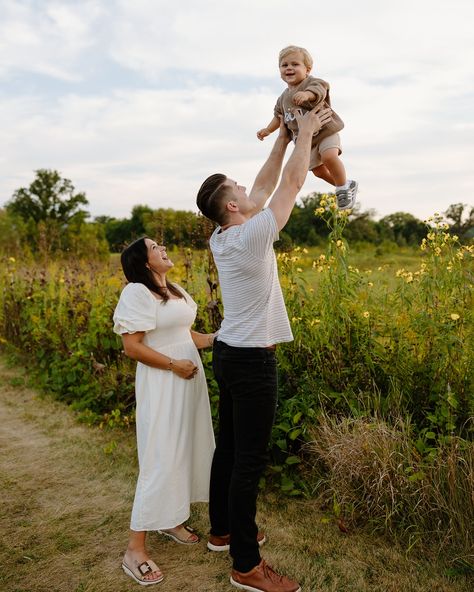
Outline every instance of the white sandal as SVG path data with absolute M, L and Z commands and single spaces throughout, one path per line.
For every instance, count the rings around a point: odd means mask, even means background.
M 178 537 L 175 533 L 168 530 L 159 530 L 157 532 L 170 538 L 174 541 L 180 544 L 187 545 L 194 545 L 200 543 L 200 538 L 194 531 L 190 526 L 182 525 L 183 527 L 189 534 L 188 538 L 186 540 Z M 198 539 L 189 541 L 189 535 L 195 535 Z
M 164 577 L 163 573 L 159 578 L 151 580 L 145 579 L 144 576 L 150 573 L 157 572 L 161 572 L 158 566 L 150 559 L 139 564 L 136 568 L 132 568 L 123 562 L 122 563 L 122 568 L 126 574 L 135 580 L 138 584 L 146 586 L 156 584 L 162 582 Z

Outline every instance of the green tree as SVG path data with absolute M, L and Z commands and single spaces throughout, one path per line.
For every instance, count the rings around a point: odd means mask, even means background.
M 111 252 L 120 252 L 126 244 L 143 235 L 147 232 L 145 225 L 145 221 L 153 214 L 153 210 L 149 207 L 145 205 L 137 205 L 132 208 L 131 218 L 125 218 L 119 219 L 112 217 L 104 216 L 96 217 L 95 221 L 103 226 L 105 233 Z
M 168 246 L 174 245 L 184 247 L 205 248 L 209 237 L 214 227 L 212 223 L 205 218 L 191 211 L 179 211 L 168 208 L 160 208 L 144 216 L 146 233 L 159 242 Z
M 14 193 L 12 198 L 7 204 L 7 210 L 11 213 L 19 216 L 26 222 L 31 218 L 37 223 L 41 221 L 50 221 L 54 220 L 66 226 L 73 221 L 88 218 L 88 213 L 79 207 L 83 205 L 87 205 L 88 201 L 84 193 L 74 193 L 74 187 L 70 180 L 61 177 L 58 171 L 39 168 L 36 172 L 36 177 L 29 187 L 17 189 Z
M 351 217 L 346 226 L 345 235 L 348 240 L 352 242 L 366 242 L 378 244 L 380 241 L 380 236 L 377 224 L 373 219 L 374 213 L 371 209 L 363 212 L 356 212 L 351 215 Z
M 467 209 L 469 205 L 460 203 L 450 205 L 444 213 L 444 215 L 450 224 L 450 233 L 458 235 L 461 239 L 474 238 L 474 207 L 470 207 L 469 214 Z
M 73 185 L 70 180 L 61 177 L 58 171 L 46 169 L 38 169 L 34 180 L 28 188 L 23 187 L 16 190 L 11 199 L 6 205 L 6 209 L 9 214 L 20 218 L 27 224 L 28 232 L 28 240 L 33 248 L 40 247 L 43 252 L 48 253 L 60 250 L 64 247 L 63 240 L 72 224 L 77 227 L 87 219 L 89 213 L 80 207 L 89 203 L 84 193 L 75 193 Z
M 411 214 L 403 212 L 397 212 L 384 217 L 379 222 L 380 230 L 383 235 L 383 226 L 389 229 L 393 234 L 393 238 L 398 245 L 418 245 L 426 235 L 427 231 L 426 225 L 420 220 Z
M 315 215 L 315 210 L 320 206 L 320 202 L 326 195 L 319 193 L 313 193 L 301 198 L 301 203 L 297 203 L 293 210 L 284 230 L 286 236 L 290 238 L 292 242 L 296 244 L 315 245 L 321 243 L 328 235 L 329 231 L 325 219 Z

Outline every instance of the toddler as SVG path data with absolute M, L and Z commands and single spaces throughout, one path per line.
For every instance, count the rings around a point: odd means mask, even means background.
M 279 128 L 281 116 L 292 135 L 292 139 L 296 141 L 298 128 L 294 113 L 295 108 L 309 110 L 318 105 L 325 107 L 330 107 L 329 84 L 323 80 L 309 75 L 313 65 L 313 61 L 307 49 L 295 46 L 288 46 L 279 53 L 279 66 L 281 79 L 287 83 L 287 88 L 278 99 L 274 109 L 274 117 L 267 126 L 257 132 L 257 137 L 261 140 Z M 338 209 L 348 209 L 354 207 L 358 186 L 357 182 L 353 180 L 347 180 L 344 166 L 339 157 L 342 151 L 338 132 L 343 128 L 344 124 L 338 115 L 333 111 L 331 121 L 314 134 L 313 139 L 309 169 L 317 176 L 335 186 Z

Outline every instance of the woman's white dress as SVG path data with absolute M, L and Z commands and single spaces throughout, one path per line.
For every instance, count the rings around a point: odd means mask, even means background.
M 155 350 L 171 358 L 192 360 L 198 367 L 198 374 L 190 380 L 181 378 L 171 371 L 153 368 L 138 362 L 136 372 L 136 424 L 139 473 L 131 519 L 131 530 L 146 531 L 173 528 L 189 518 L 190 503 L 209 500 L 209 483 L 211 462 L 215 445 L 206 380 L 199 353 L 192 340 L 190 330 L 195 318 L 197 306 L 190 296 L 181 288 L 185 299 L 171 299 L 164 303 L 156 298 L 142 283 L 129 283 L 122 292 L 114 314 L 114 331 L 119 334 L 146 331 L 143 343 Z

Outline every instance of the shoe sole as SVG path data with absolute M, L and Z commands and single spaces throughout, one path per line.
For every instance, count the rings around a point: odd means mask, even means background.
M 266 591 L 261 588 L 257 588 L 236 582 L 231 575 L 230 579 L 230 583 L 237 588 L 248 591 L 249 592 L 264 592 Z M 301 592 L 301 587 L 298 588 L 298 589 L 293 592 Z
M 165 536 L 171 539 L 175 542 L 179 544 L 191 546 L 189 545 L 194 545 L 199 544 L 200 540 L 198 537 L 198 540 L 189 542 L 181 540 L 176 536 L 171 533 L 166 532 L 164 531 L 158 530 L 157 532 L 160 534 Z M 194 534 L 192 533 L 190 532 L 190 534 Z
M 230 545 L 219 545 L 221 546 L 214 545 L 208 541 L 207 546 L 207 547 L 210 551 L 217 552 L 222 552 L 229 551 L 230 549 Z M 265 536 L 259 541 L 258 542 L 260 548 L 266 541 L 266 537 Z
M 122 568 L 126 575 L 127 575 L 140 585 L 147 586 L 157 584 L 163 581 L 164 579 L 164 575 L 163 575 L 159 578 L 155 580 L 147 581 L 149 580 L 142 580 L 138 579 L 128 567 L 124 564 L 122 564 Z

